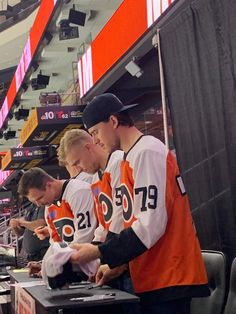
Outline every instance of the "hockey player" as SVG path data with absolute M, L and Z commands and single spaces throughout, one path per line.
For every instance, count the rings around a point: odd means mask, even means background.
M 60 141 L 60 144 L 57 150 L 57 152 L 58 162 L 59 166 L 65 167 L 68 172 L 70 176 L 70 178 L 74 178 L 90 183 L 92 182 L 93 176 L 90 174 L 83 172 L 82 168 L 78 165 L 69 165 L 67 161 L 66 162 L 65 145 L 65 141 L 63 136 Z
M 95 231 L 95 236 L 92 243 L 97 243 L 107 241 L 115 235 L 120 233 L 120 231 L 124 229 L 123 216 L 121 204 L 117 198 L 116 200 L 116 190 L 119 185 L 120 177 L 120 163 L 125 152 L 119 150 L 115 151 L 111 154 L 109 154 L 99 145 L 94 144 L 91 136 L 85 131 L 80 129 L 68 130 L 62 139 L 64 144 L 64 154 L 66 157 L 66 163 L 72 167 L 80 166 L 84 172 L 94 174 L 91 186 L 95 198 L 97 217 L 99 222 L 99 226 Z M 127 264 L 116 267 L 113 276 L 113 271 L 109 273 L 108 284 L 115 288 L 131 293 L 133 293 L 133 289 Z M 140 312 L 137 305 L 132 306 L 123 306 L 123 312 L 136 314 Z M 102 265 L 100 269 L 106 269 L 106 265 Z
M 55 217 L 56 219 L 55 215 L 51 215 L 50 212 L 56 211 L 59 211 L 64 212 L 64 219 L 66 219 L 65 214 L 66 216 L 66 212 L 64 210 L 64 203 L 61 204 L 62 208 L 60 211 L 59 205 L 53 204 L 47 207 L 45 211 L 45 217 L 47 224 L 48 225 L 44 227 L 42 226 L 37 227 L 34 231 L 37 236 L 40 240 L 43 240 L 51 235 L 50 242 L 59 242 L 63 241 L 59 235 L 57 228 L 54 223 Z M 64 150 L 64 144 L 63 137 L 60 142 L 60 144 L 57 150 L 57 152 L 58 162 L 59 166 L 65 167 L 69 174 L 71 179 L 77 179 L 90 183 L 92 182 L 92 175 L 83 172 L 81 167 L 79 165 L 71 166 L 66 162 Z M 68 219 L 71 219 L 73 215 L 72 215 L 71 211 L 67 211 L 68 215 Z
M 76 179 L 66 180 L 59 180 L 52 177 L 43 170 L 35 167 L 25 172 L 20 180 L 18 190 L 19 194 L 27 197 L 32 202 L 39 206 L 46 205 L 45 218 L 49 228 L 50 238 L 55 242 L 59 242 L 63 241 L 68 242 L 91 242 L 94 236 L 94 232 L 97 226 L 97 220 L 94 211 L 94 203 L 91 189 L 88 183 Z M 49 226 L 53 224 L 51 229 Z
M 122 214 L 121 206 L 115 205 L 116 201 L 114 200 L 114 207 L 112 203 L 115 198 L 116 191 L 115 190 L 119 183 L 120 175 L 120 163 L 123 157 L 123 152 L 119 150 L 109 154 L 99 146 L 93 143 L 92 137 L 84 130 L 74 129 L 73 130 L 67 131 L 62 139 L 64 144 L 64 154 L 66 157 L 67 164 L 71 167 L 79 167 L 86 173 L 93 174 L 93 178 L 91 186 L 95 199 L 96 207 L 96 211 L 100 226 L 94 241 L 103 242 L 105 239 L 108 231 L 111 233 L 119 233 L 124 228 Z
M 152 136 L 145 136 L 134 126 L 133 122 L 124 110 L 128 110 L 114 94 L 104 94 L 94 98 L 86 107 L 83 114 L 84 125 L 93 137 L 95 143 L 110 152 L 121 148 L 125 153 L 121 166 L 121 173 L 120 186 L 116 193 L 122 204 L 125 229 L 108 241 L 98 246 L 94 246 L 90 244 L 79 244 L 74 246 L 78 251 L 73 256 L 72 260 L 88 261 L 100 257 L 112 268 L 128 262 L 135 291 L 140 296 L 142 313 L 178 313 L 185 314 L 190 313 L 190 302 L 192 297 L 199 297 L 208 295 L 207 278 L 202 258 L 199 243 L 195 231 L 190 211 L 188 199 L 179 171 L 176 160 L 169 150 L 156 138 Z M 106 276 L 109 276 L 109 268 L 105 271 L 103 270 L 96 276 L 100 283 L 104 283 Z

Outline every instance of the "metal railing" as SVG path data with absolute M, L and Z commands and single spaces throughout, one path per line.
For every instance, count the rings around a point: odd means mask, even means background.
M 5 225 L 6 223 L 7 218 L 4 216 L 2 217 L 0 217 L 0 230 L 1 228 L 1 227 Z
M 14 243 L 16 244 L 17 237 L 13 234 L 11 229 L 9 226 L 8 228 L 10 220 L 13 218 L 19 217 L 19 213 L 16 214 L 8 218 L 4 217 L 1 217 L 0 220 L 0 230 L 3 229 L 5 229 L 1 232 L 0 233 L 0 239 L 2 240 L 3 244 L 7 245 L 11 245 Z

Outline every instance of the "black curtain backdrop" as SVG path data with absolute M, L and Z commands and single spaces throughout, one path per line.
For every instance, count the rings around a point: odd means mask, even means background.
M 171 20 L 167 21 L 166 25 L 161 30 L 161 47 L 167 95 L 170 108 L 177 157 L 189 196 L 191 205 L 192 213 L 196 226 L 202 249 L 210 249 L 221 250 L 227 254 L 230 259 L 236 255 L 236 87 L 236 0 L 197 0 L 188 2 L 186 6 Z

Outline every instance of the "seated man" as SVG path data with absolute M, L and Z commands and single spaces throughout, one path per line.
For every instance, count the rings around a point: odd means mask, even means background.
M 44 207 L 40 207 L 33 205 L 35 204 L 30 203 L 26 209 L 26 213 L 24 217 L 16 218 L 12 218 L 10 221 L 10 226 L 13 232 L 18 236 L 23 236 L 22 248 L 27 255 L 27 261 L 38 261 L 42 259 L 49 246 L 49 242 L 47 238 L 41 242 L 34 233 L 34 229 L 39 226 L 43 226 L 47 224 L 46 223 L 44 217 Z

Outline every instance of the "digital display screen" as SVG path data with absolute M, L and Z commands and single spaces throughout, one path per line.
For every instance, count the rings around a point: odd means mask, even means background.
M 0 128 L 1 128 L 8 113 L 9 112 L 8 107 L 8 100 L 6 97 L 3 103 L 2 107 L 0 111 Z
M 12 170 L 6 171 L 1 171 L 0 169 L 0 185 L 3 184 L 4 181 L 9 177 L 12 172 Z
M 32 58 L 31 53 L 31 45 L 30 38 L 28 38 L 27 42 L 22 55 L 19 63 L 15 73 L 16 85 L 16 91 L 17 93 L 23 81 L 27 71 Z
M 40 147 L 34 146 L 36 147 L 32 147 L 16 148 L 12 149 L 12 161 L 20 159 L 26 159 L 36 157 L 44 157 L 48 155 L 48 147 L 46 146 L 38 146 Z
M 8 92 L 3 104 L 2 108 L 0 110 L 0 128 L 1 128 L 9 111 L 12 106 L 14 101 L 17 94 L 28 70 L 31 62 L 47 25 L 50 20 L 52 14 L 55 6 L 58 0 L 41 0 L 41 2 L 36 18 L 32 27 L 28 38 L 15 74 L 8 90 Z
M 137 1 L 131 0 L 124 0 L 114 14 L 107 23 L 92 43 L 90 47 L 81 58 L 78 62 L 78 72 L 81 98 L 82 98 L 102 76 L 126 53 L 145 32 L 166 10 L 175 0 L 141 0 Z

